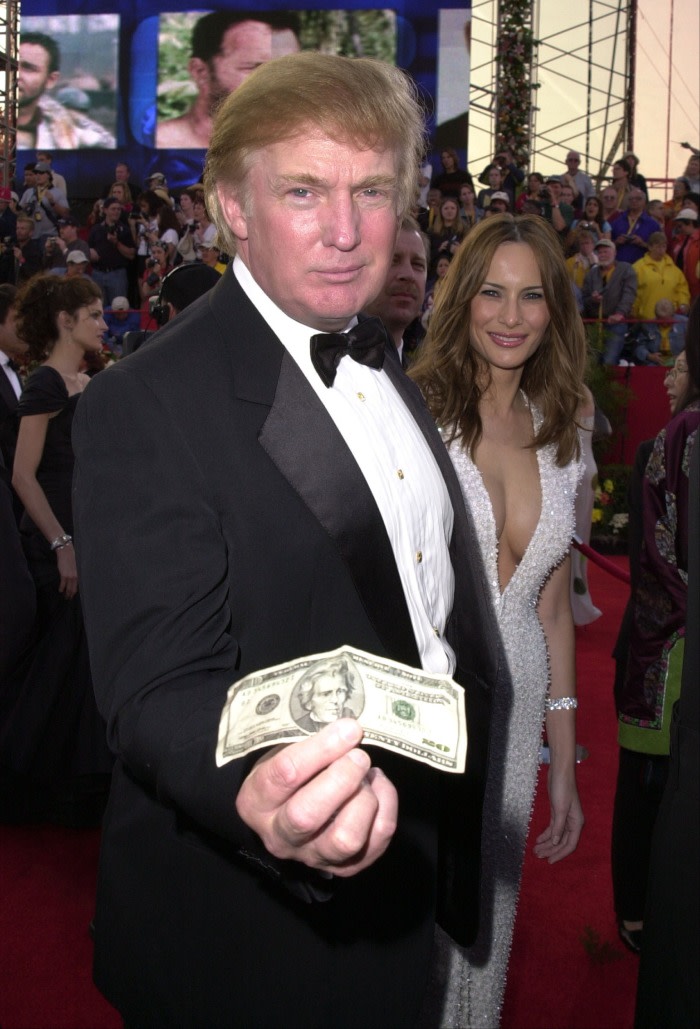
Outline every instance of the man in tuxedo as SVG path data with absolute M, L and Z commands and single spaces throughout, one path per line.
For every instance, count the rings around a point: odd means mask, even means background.
M 380 323 L 355 319 L 384 283 L 401 219 L 411 203 L 423 145 L 423 114 L 407 76 L 385 63 L 308 52 L 279 58 L 258 68 L 219 108 L 204 176 L 208 203 L 224 250 L 237 255 L 216 286 L 165 326 L 149 344 L 92 382 L 75 411 L 75 534 L 95 690 L 117 758 L 103 834 L 95 925 L 95 979 L 129 1025 L 215 1027 L 410 1026 L 420 1017 L 436 920 L 463 944 L 474 938 L 477 920 L 481 804 L 486 767 L 491 689 L 501 671 L 499 640 L 473 533 L 450 462 L 420 396 L 393 359 L 382 362 L 385 334 Z M 465 687 L 469 748 L 465 775 L 447 775 L 401 756 L 363 747 L 361 722 L 343 717 L 302 741 L 216 766 L 217 736 L 229 686 L 248 673 L 346 644 L 454 678 Z

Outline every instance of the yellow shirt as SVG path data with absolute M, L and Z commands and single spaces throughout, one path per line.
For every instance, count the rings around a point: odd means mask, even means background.
M 638 282 L 636 301 L 632 312 L 634 317 L 654 319 L 656 304 L 661 299 L 668 299 L 672 301 L 676 310 L 681 304 L 690 305 L 690 291 L 684 274 L 666 253 L 660 261 L 654 261 L 648 253 L 633 264 Z

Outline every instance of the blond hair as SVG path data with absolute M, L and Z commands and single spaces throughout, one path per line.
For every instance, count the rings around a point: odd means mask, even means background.
M 224 187 L 237 193 L 243 206 L 248 207 L 247 178 L 254 157 L 262 148 L 293 138 L 312 126 L 338 142 L 350 142 L 363 149 L 386 149 L 395 152 L 397 177 L 395 205 L 398 220 L 410 209 L 425 144 L 424 112 L 414 85 L 405 73 L 387 63 L 368 58 L 348 58 L 308 51 L 281 57 L 262 65 L 222 102 L 217 113 L 206 162 L 204 183 L 207 205 L 225 250 L 234 251 L 236 243 L 219 200 L 218 189 Z

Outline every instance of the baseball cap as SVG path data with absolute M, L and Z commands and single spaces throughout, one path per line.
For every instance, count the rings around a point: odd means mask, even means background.
M 687 208 L 682 210 L 675 216 L 674 220 L 691 220 L 698 221 L 698 212 L 691 208 Z
M 12 198 L 12 192 L 9 187 L 3 185 L 0 189 L 0 200 L 5 201 L 9 203 Z
M 490 196 L 491 201 L 495 200 L 499 200 L 504 201 L 509 204 L 511 200 L 507 192 L 501 191 L 494 191 Z
M 44 172 L 50 172 L 51 168 L 49 164 L 45 162 L 38 162 L 35 166 L 35 172 L 39 173 Z
M 166 178 L 164 174 L 157 171 L 152 173 L 146 177 L 145 181 L 151 183 L 155 181 L 161 184 L 166 184 Z
M 113 311 L 128 311 L 130 308 L 129 300 L 123 296 L 117 296 L 112 299 L 111 307 Z
M 66 263 L 87 263 L 89 259 L 81 250 L 75 250 L 69 252 L 66 258 Z
M 616 249 L 615 244 L 612 240 L 604 239 L 599 239 L 595 244 L 594 249 L 598 249 L 604 247 Z
M 76 227 L 78 226 L 78 222 L 75 218 L 71 216 L 67 216 L 58 220 L 59 227 L 61 226 L 68 225 Z

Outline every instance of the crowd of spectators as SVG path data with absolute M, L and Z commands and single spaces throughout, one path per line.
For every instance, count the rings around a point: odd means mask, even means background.
M 422 191 L 413 214 L 432 245 L 424 324 L 429 320 L 435 286 L 446 268 L 445 257 L 452 258 L 473 226 L 493 214 L 504 212 L 538 214 L 549 221 L 560 238 L 580 312 L 590 325 L 589 336 L 605 364 L 670 364 L 683 347 L 689 302 L 700 293 L 700 156 L 693 152 L 681 176 L 673 182 L 670 198 L 649 200 L 647 183 L 635 154 L 628 152 L 615 162 L 597 190 L 577 151 L 568 151 L 562 172 L 545 177 L 535 170 L 526 174 L 510 149 L 497 153 L 474 182 L 469 171 L 460 167 L 457 152 L 446 147 L 441 154 L 441 170 L 431 178 L 429 190 L 421 179 Z
M 9 186 L 0 187 L 0 282 L 20 287 L 36 275 L 45 272 L 68 277 L 77 275 L 89 277 L 101 287 L 107 325 L 105 343 L 118 357 L 124 331 L 157 327 L 151 313 L 158 301 L 165 277 L 179 264 L 203 264 L 222 273 L 229 258 L 218 246 L 206 208 L 202 183 L 197 182 L 183 189 L 170 190 L 164 174 L 156 171 L 140 186 L 134 182 L 127 163 L 117 162 L 112 183 L 108 183 L 82 219 L 78 214 L 83 204 L 70 205 L 68 184 L 53 167 L 52 153 L 37 152 L 37 160 L 25 164 L 22 183 L 16 190 Z

